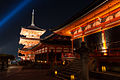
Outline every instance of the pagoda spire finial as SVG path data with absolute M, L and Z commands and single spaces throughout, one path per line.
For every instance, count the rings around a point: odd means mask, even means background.
M 34 8 L 32 14 L 32 19 L 31 26 L 35 26 L 34 21 Z

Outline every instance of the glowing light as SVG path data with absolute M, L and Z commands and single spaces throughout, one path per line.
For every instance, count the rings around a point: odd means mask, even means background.
M 71 75 L 71 80 L 75 80 L 75 76 L 73 75 Z
M 22 2 L 12 11 L 2 20 L 0 22 L 0 27 L 4 24 L 12 17 L 18 12 L 26 5 L 32 0 L 25 0 Z
M 103 47 L 102 47 L 104 54 L 102 55 L 106 56 L 107 55 L 106 51 L 107 52 L 106 48 L 107 49 L 105 36 L 105 32 L 103 30 L 102 32 L 102 39 Z
M 21 58 L 24 60 L 25 60 L 25 57 Z
M 36 61 L 39 63 L 42 61 L 38 60 Z
M 106 66 L 102 66 L 102 72 L 106 72 Z
M 47 63 L 47 61 L 44 62 Z
M 57 75 L 57 70 L 55 70 L 55 75 Z
M 65 61 L 63 61 L 63 65 L 65 65 Z
M 107 56 L 107 53 L 104 53 L 104 56 Z

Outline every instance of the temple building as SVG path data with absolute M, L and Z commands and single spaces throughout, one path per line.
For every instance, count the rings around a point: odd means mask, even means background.
M 51 58 L 50 55 L 52 52 L 54 55 L 54 57 L 51 57 L 55 60 L 53 61 L 57 63 L 62 63 L 60 62 L 64 61 L 65 57 L 69 59 L 71 58 L 75 58 L 74 57 L 72 54 L 72 50 L 71 52 L 72 47 L 71 46 L 71 42 L 70 37 L 66 36 L 62 36 L 54 33 L 50 35 L 45 37 L 42 41 L 41 39 L 41 43 L 37 45 L 30 50 L 34 51 L 36 56 L 35 55 L 36 59 L 36 62 L 42 62 L 49 63 Z
M 31 51 L 27 51 L 36 45 L 40 43 L 40 36 L 46 32 L 46 30 L 40 28 L 36 26 L 35 27 L 34 20 L 34 11 L 33 9 L 32 16 L 32 21 L 31 25 L 25 28 L 26 27 L 22 27 L 21 30 L 20 35 L 21 35 L 19 43 L 20 44 L 24 45 L 25 46 L 21 49 L 19 49 L 18 53 L 22 54 L 24 56 L 18 56 L 20 57 L 24 60 L 34 60 L 35 56 L 33 53 L 35 53 Z
M 98 71 L 103 71 L 103 65 L 106 70 L 104 71 L 109 71 L 120 72 L 120 64 L 119 66 L 120 60 L 120 36 L 119 38 L 120 30 L 120 0 L 97 0 L 93 3 L 87 8 L 82 11 L 78 14 L 74 16 L 69 20 L 65 23 L 59 26 L 55 29 L 53 29 L 54 33 L 65 36 L 70 36 L 72 41 L 72 51 L 80 47 L 80 43 L 83 41 L 85 41 L 86 42 L 88 47 L 93 51 L 90 55 L 90 57 L 94 57 L 92 58 L 96 60 L 97 61 L 93 61 L 96 63 L 91 63 L 92 64 L 95 66 L 97 66 L 98 67 L 94 69 Z M 95 65 L 93 64 L 97 64 Z

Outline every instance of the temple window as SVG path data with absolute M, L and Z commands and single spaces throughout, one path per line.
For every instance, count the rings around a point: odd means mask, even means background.
M 105 22 L 110 20 L 114 18 L 113 17 L 112 15 L 107 17 Z
M 73 33 L 76 34 L 77 34 L 77 30 Z
M 115 16 L 115 17 L 119 17 L 120 15 L 120 11 L 116 13 Z
M 87 25 L 85 28 L 85 30 L 87 30 L 91 28 L 91 25 Z
M 81 26 L 79 30 L 78 28 L 78 33 L 81 32 L 82 32 Z
M 100 21 L 97 21 L 93 23 L 93 27 L 97 26 L 97 25 L 101 24 Z

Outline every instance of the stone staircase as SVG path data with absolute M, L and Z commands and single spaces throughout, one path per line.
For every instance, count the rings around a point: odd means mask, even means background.
M 81 69 L 80 65 L 81 67 L 80 59 L 75 58 L 74 60 L 67 65 L 65 66 L 61 66 L 54 69 L 54 71 L 57 70 L 57 76 L 56 74 L 53 80 L 80 80 Z M 120 80 L 120 75 L 118 74 L 114 74 L 106 72 L 107 73 L 101 72 L 96 72 L 92 71 L 91 72 L 92 68 L 89 73 L 90 79 L 91 80 L 114 80 L 112 79 L 116 80 Z M 92 63 L 93 65 L 94 59 L 90 59 L 89 64 L 88 62 L 89 66 L 90 68 Z M 71 75 L 74 75 L 75 79 L 71 79 Z
M 57 75 L 55 75 L 55 80 L 71 80 L 71 75 L 74 75 L 75 79 L 73 80 L 81 80 L 79 79 L 80 75 L 81 69 L 80 65 L 81 67 L 80 59 L 75 58 L 72 62 L 69 62 L 71 63 L 62 68 L 60 67 L 61 68 L 57 68 Z

